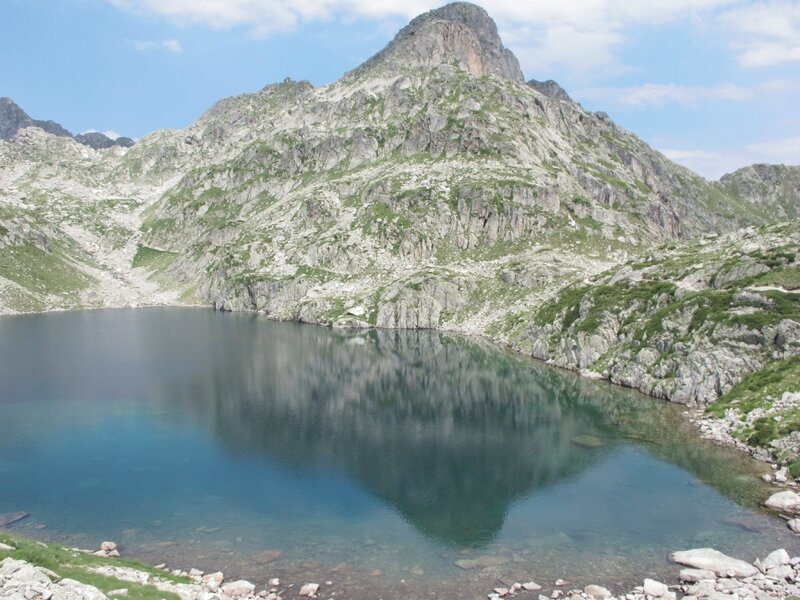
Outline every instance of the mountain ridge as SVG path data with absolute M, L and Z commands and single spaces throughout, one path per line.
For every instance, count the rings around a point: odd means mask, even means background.
M 129 147 L 135 143 L 132 139 L 125 137 L 120 137 L 113 139 L 100 132 L 90 132 L 74 135 L 59 124 L 51 120 L 34 120 L 18 105 L 11 98 L 4 97 L 0 99 L 0 139 L 10 141 L 22 129 L 33 127 L 39 128 L 52 135 L 74 139 L 78 143 L 97 149 L 109 148 L 114 146 Z
M 800 324 L 795 329 L 794 292 L 788 288 L 796 272 L 796 234 L 774 222 L 795 219 L 800 202 L 795 167 L 749 167 L 713 183 L 674 163 L 602 114 L 587 112 L 554 82 L 523 83 L 485 12 L 458 3 L 416 18 L 381 52 L 334 83 L 320 87 L 289 80 L 218 102 L 186 129 L 153 131 L 131 148 L 96 153 L 72 140 L 27 127 L 0 148 L 0 311 L 19 312 L 64 308 L 150 304 L 197 304 L 337 327 L 430 328 L 481 334 L 556 364 L 592 372 L 678 402 L 706 404 L 776 356 L 800 353 Z M 676 332 L 637 326 L 675 309 Z M 712 378 L 708 367 L 727 361 L 723 376 Z M 623 307 L 629 320 L 620 321 L 609 299 Z M 473 52 L 486 50 L 486 60 L 472 61 Z M 764 340 L 757 353 L 746 340 Z M 713 350 L 724 339 L 726 355 Z

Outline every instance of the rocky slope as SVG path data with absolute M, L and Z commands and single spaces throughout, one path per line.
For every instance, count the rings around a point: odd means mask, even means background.
M 798 217 L 798 167 L 756 165 L 712 183 L 673 163 L 602 114 L 587 112 L 553 82 L 525 81 L 515 58 L 503 45 L 489 16 L 475 5 L 455 3 L 417 17 L 382 51 L 335 83 L 320 88 L 288 80 L 255 93 L 222 100 L 186 130 L 153 132 L 132 147 L 91 148 L 22 123 L 27 116 L 7 104 L 3 131 L 16 127 L 13 140 L 0 143 L 0 310 L 11 312 L 64 308 L 186 302 L 344 327 L 437 328 L 487 334 L 560 366 L 593 371 L 612 380 L 681 403 L 706 405 L 729 391 L 748 374 L 798 354 L 798 319 L 795 289 L 797 225 L 761 226 Z
M 57 123 L 53 121 L 34 120 L 9 98 L 0 98 L 0 139 L 9 141 L 22 129 L 32 127 L 37 127 L 55 136 L 71 138 L 82 144 L 96 149 L 107 148 L 114 146 L 131 147 L 135 142 L 126 136 L 112 139 L 100 132 L 93 132 L 85 134 L 74 135 Z

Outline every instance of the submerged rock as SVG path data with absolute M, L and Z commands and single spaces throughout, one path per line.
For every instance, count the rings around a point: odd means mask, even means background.
M 578 445 L 589 448 L 595 448 L 604 446 L 605 444 L 603 441 L 596 437 L 591 435 L 581 435 L 572 438 L 572 442 Z
M 5 527 L 12 524 L 22 520 L 28 517 L 28 513 L 23 512 L 19 512 L 4 514 L 0 515 L 0 527 Z

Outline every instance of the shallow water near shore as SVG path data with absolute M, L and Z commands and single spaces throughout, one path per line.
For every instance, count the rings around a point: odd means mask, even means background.
M 142 309 L 0 317 L 0 514 L 26 510 L 31 516 L 9 529 L 32 537 L 92 548 L 107 538 L 119 542 L 125 555 L 177 567 L 218 568 L 261 584 L 270 576 L 298 583 L 332 581 L 325 596 L 369 598 L 480 597 L 500 582 L 535 580 L 549 590 L 557 577 L 576 584 L 603 583 L 616 588 L 639 583 L 644 575 L 671 576 L 677 569 L 666 560 L 672 550 L 709 546 L 749 560 L 781 546 L 800 554 L 800 546 L 781 521 L 757 508 L 770 491 L 758 478 L 764 467 L 736 452 L 701 441 L 676 406 L 540 365 L 481 341 L 432 332 L 343 332 L 312 326 L 270 322 L 261 317 L 185 309 Z

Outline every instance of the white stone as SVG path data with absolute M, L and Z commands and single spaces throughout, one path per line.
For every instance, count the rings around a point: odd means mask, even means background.
M 798 534 L 800 534 L 800 519 L 795 518 L 787 522 L 787 525 L 792 532 Z
M 319 584 L 313 583 L 309 583 L 302 586 L 299 593 L 300 596 L 316 597 L 320 587 Z
M 783 565 L 767 569 L 766 574 L 768 578 L 776 580 L 784 580 L 795 581 L 795 575 L 794 571 L 790 566 L 786 565 Z
M 788 468 L 783 467 L 776 472 L 774 476 L 776 482 L 781 483 L 787 483 L 789 478 Z
M 755 575 L 758 571 L 754 566 L 746 562 L 726 555 L 716 550 L 709 548 L 703 548 L 684 551 L 674 552 L 671 556 L 672 560 L 680 564 L 690 567 L 700 569 L 710 570 L 714 572 L 719 576 L 748 577 Z
M 593 598 L 597 600 L 603 600 L 612 596 L 611 592 L 607 588 L 597 585 L 588 585 L 583 589 L 584 593 Z
M 202 570 L 198 570 L 198 569 L 193 568 L 189 570 L 189 575 L 192 577 L 202 577 L 204 573 Z
M 528 591 L 533 591 L 540 590 L 541 586 L 532 581 L 521 584 L 523 588 Z
M 278 578 L 273 578 L 268 580 L 268 585 L 273 586 L 279 586 L 280 584 L 280 579 Z
M 101 543 L 100 549 L 104 551 L 109 552 L 117 549 L 117 545 L 115 542 L 111 541 L 105 541 Z
M 0 552 L 11 552 L 15 550 L 16 549 L 12 546 L 8 545 L 4 543 L 0 543 Z
M 781 510 L 791 512 L 796 512 L 800 511 L 800 497 L 795 491 L 787 490 L 772 495 L 764 504 L 768 507 L 777 510 Z
M 663 597 L 669 591 L 667 586 L 660 582 L 647 578 L 645 578 L 643 586 L 644 590 L 648 595 L 656 597 Z
M 504 587 L 498 587 L 493 590 L 495 594 L 499 595 L 500 597 L 504 597 L 509 594 L 509 589 Z
M 681 569 L 680 574 L 680 579 L 685 582 L 690 583 L 695 583 L 704 580 L 716 580 L 716 575 L 713 571 L 702 569 L 697 569 L 687 568 L 685 569 Z
M 127 597 L 129 592 L 130 591 L 126 588 L 123 588 L 119 589 L 110 591 L 107 595 L 112 596 L 118 596 Z
M 255 585 L 248 581 L 244 580 L 239 580 L 222 585 L 221 589 L 224 594 L 232 598 L 249 596 L 255 591 Z
M 790 557 L 785 549 L 779 549 L 769 554 L 763 561 L 763 566 L 765 570 L 768 570 L 777 567 L 790 564 Z

